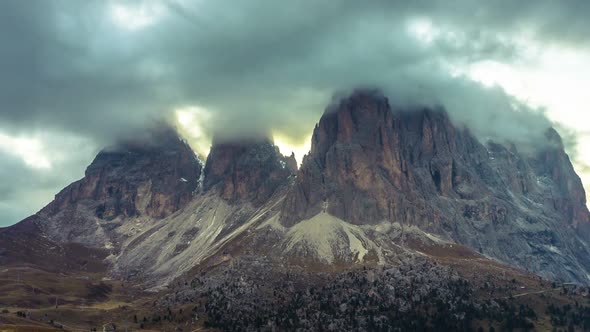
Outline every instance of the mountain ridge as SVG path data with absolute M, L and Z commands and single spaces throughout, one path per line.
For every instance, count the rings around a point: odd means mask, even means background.
M 313 131 L 311 149 L 298 170 L 293 157 L 283 157 L 270 139 L 243 140 L 239 142 L 215 140 L 206 162 L 201 162 L 172 128 L 159 129 L 146 140 L 134 140 L 101 152 L 89 167 L 84 178 L 72 184 L 57 195 L 55 200 L 39 212 L 36 224 L 49 239 L 62 243 L 72 242 L 112 251 L 108 261 L 114 274 L 141 280 L 151 287 L 166 284 L 209 258 L 221 255 L 223 248 L 235 241 L 281 260 L 330 266 L 336 262 L 349 267 L 364 263 L 385 264 L 395 260 L 395 255 L 416 251 L 405 244 L 413 242 L 460 244 L 482 254 L 553 279 L 587 282 L 590 274 L 589 223 L 583 187 L 561 145 L 555 144 L 532 154 L 519 152 L 516 146 L 491 142 L 481 143 L 467 128 L 455 125 L 443 109 L 392 109 L 387 98 L 376 90 L 358 90 L 328 107 Z M 560 137 L 549 130 L 547 139 L 553 142 Z

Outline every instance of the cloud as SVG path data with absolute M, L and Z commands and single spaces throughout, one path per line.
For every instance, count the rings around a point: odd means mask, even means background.
M 65 130 L 92 135 L 101 139 L 110 138 L 164 116 L 177 106 L 199 105 L 214 111 L 210 130 L 238 135 L 280 128 L 289 136 L 300 137 L 316 119 L 333 92 L 365 84 L 383 85 L 400 95 L 410 84 L 417 88 L 432 81 L 429 74 L 444 77 L 447 69 L 440 65 L 441 60 L 459 62 L 488 57 L 511 57 L 515 52 L 512 45 L 492 32 L 483 32 L 475 22 L 444 32 L 457 15 L 455 10 L 435 0 L 427 6 L 419 2 L 414 5 L 387 1 L 372 1 L 367 4 L 350 1 L 319 2 L 301 1 L 286 4 L 267 0 L 236 2 L 222 1 L 167 1 L 167 7 L 154 1 L 132 2 L 82 2 L 62 1 L 34 4 L 18 1 L 2 1 L 1 39 L 8 45 L 3 55 L 0 97 L 3 101 L 0 114 L 3 123 L 18 126 L 56 127 Z M 414 17 L 429 17 L 441 37 L 425 48 L 407 29 Z M 484 17 L 493 26 L 499 26 L 496 7 Z M 445 82 L 423 93 L 446 95 Z
M 161 119 L 176 119 L 179 110 L 198 109 L 208 116 L 189 121 L 184 134 L 198 137 L 198 149 L 204 151 L 213 134 L 234 137 L 264 133 L 272 134 L 293 145 L 304 146 L 315 123 L 334 94 L 361 86 L 380 86 L 399 107 L 410 104 L 444 105 L 456 122 L 468 125 L 481 136 L 494 136 L 517 141 L 534 141 L 550 123 L 543 112 L 530 109 L 498 87 L 486 87 L 471 80 L 464 69 L 475 63 L 492 59 L 509 65 L 525 61 L 532 51 L 523 40 L 532 40 L 539 44 L 564 45 L 571 48 L 587 42 L 590 23 L 585 17 L 590 5 L 587 1 L 497 1 L 484 3 L 467 0 L 398 1 L 384 0 L 289 1 L 263 0 L 242 1 L 210 0 L 77 1 L 63 0 L 36 2 L 7 0 L 0 3 L 0 133 L 13 137 L 32 137 L 43 131 L 47 140 L 42 152 L 52 155 L 70 148 L 62 137 L 78 137 L 94 148 L 107 145 L 119 137 L 136 132 Z M 16 167 L 14 154 L 2 152 L 0 163 L 8 163 L 0 181 L 13 198 L 20 192 L 37 188 L 59 189 L 72 179 L 29 167 L 26 163 Z M 73 149 L 61 162 L 79 175 L 88 162 L 88 152 Z M 19 182 L 11 177 L 7 170 L 16 172 L 20 170 L 30 178 L 31 182 Z
M 100 148 L 87 138 L 56 132 L 44 132 L 42 133 L 30 133 L 27 139 L 23 142 L 21 137 L 12 137 L 0 132 L 0 227 L 9 225 L 34 213 L 46 204 L 62 188 L 67 184 L 79 179 L 83 176 L 85 168 L 92 160 Z M 18 143 L 11 149 L 3 143 L 7 142 L 14 144 L 15 140 Z M 30 148 L 21 148 L 18 144 L 27 144 Z
M 156 83 L 157 76 L 144 70 L 133 45 L 126 42 L 126 37 L 109 22 L 107 8 L 96 2 L 55 1 L 32 4 L 18 1 L 3 1 L 0 5 L 0 40 L 4 45 L 0 54 L 0 69 L 3 74 L 0 80 L 0 117 L 2 130 L 15 132 L 24 129 L 52 128 L 91 136 L 107 143 L 111 137 L 122 134 L 131 128 L 137 128 L 160 117 L 160 112 L 167 107 L 171 101 Z

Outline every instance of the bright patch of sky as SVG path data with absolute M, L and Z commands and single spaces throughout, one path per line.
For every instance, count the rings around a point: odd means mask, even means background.
M 587 90 L 590 85 L 590 49 L 573 49 L 562 46 L 546 46 L 522 36 L 514 36 L 513 43 L 519 47 L 519 58 L 509 62 L 503 62 L 496 60 L 484 60 L 474 62 L 467 66 L 447 63 L 449 70 L 454 76 L 463 75 L 488 87 L 499 86 L 522 102 L 532 107 L 543 109 L 551 120 L 575 132 L 577 142 L 576 151 L 567 151 L 575 158 L 573 162 L 586 187 L 586 191 L 590 193 L 590 174 L 589 170 L 590 160 L 590 113 L 585 109 L 590 103 L 590 95 Z M 427 47 L 442 38 L 447 38 L 458 34 L 436 27 L 430 20 L 422 18 L 408 21 L 408 32 Z
M 163 13 L 164 9 L 161 3 L 150 1 L 149 2 L 129 3 L 114 2 L 110 4 L 110 9 L 111 17 L 114 23 L 121 28 L 133 31 L 148 27 L 156 23 Z
M 307 136 L 303 141 L 294 142 L 287 137 L 280 133 L 274 133 L 273 136 L 274 143 L 279 149 L 281 153 L 286 156 L 290 156 L 292 152 L 297 160 L 298 165 L 301 165 L 304 156 L 310 151 L 311 147 L 311 135 Z
M 42 142 L 38 138 L 24 137 L 15 137 L 0 133 L 0 152 L 14 155 L 22 159 L 23 162 L 28 166 L 35 169 L 49 169 L 52 167 L 52 163 L 49 157 L 44 150 Z
M 176 125 L 182 136 L 186 138 L 193 150 L 203 158 L 206 158 L 209 152 L 211 145 L 211 138 L 207 131 L 206 124 L 210 121 L 211 115 L 210 111 L 198 106 L 187 106 L 176 109 L 174 113 Z

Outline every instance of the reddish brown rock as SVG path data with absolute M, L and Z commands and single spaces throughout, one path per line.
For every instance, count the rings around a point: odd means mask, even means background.
M 352 224 L 396 223 L 417 226 L 426 231 L 469 246 L 486 254 L 547 276 L 573 280 L 586 280 L 586 272 L 590 270 L 590 221 L 583 187 L 561 145 L 549 143 L 536 154 L 522 153 L 513 144 L 482 143 L 465 128 L 455 125 L 442 109 L 392 109 L 387 98 L 377 91 L 359 90 L 327 109 L 314 131 L 311 152 L 305 159 L 294 183 L 285 200 L 281 216 L 282 224 L 289 227 L 324 211 Z
M 427 110 L 393 113 L 386 98 L 375 91 L 358 91 L 349 98 L 328 108 L 314 132 L 311 152 L 303 164 L 292 195 L 288 196 L 286 209 L 290 212 L 283 218 L 287 224 L 310 216 L 325 208 L 328 212 L 345 220 L 358 224 L 398 220 L 403 214 L 404 201 L 418 197 L 445 196 L 453 198 L 461 195 L 454 190 L 457 182 L 468 181 L 469 176 L 460 172 L 462 160 L 454 160 L 452 156 L 475 144 L 474 140 L 465 130 L 456 130 L 444 112 Z M 470 145 L 463 145 L 458 149 L 455 141 L 458 137 L 466 139 Z
M 212 147 L 205 166 L 204 190 L 218 189 L 222 198 L 231 202 L 249 201 L 257 205 L 262 204 L 281 186 L 286 184 L 289 178 L 296 170 L 296 162 L 294 165 L 294 156 L 287 158 L 280 154 L 279 149 L 266 139 L 248 140 L 240 142 L 216 142 Z
M 115 218 L 145 215 L 157 218 L 163 218 L 180 209 L 191 200 L 193 193 L 197 188 L 198 179 L 202 170 L 199 161 L 186 142 L 181 139 L 171 127 L 158 128 L 140 140 L 128 140 L 108 149 L 101 151 L 87 169 L 84 178 L 70 185 L 57 194 L 54 201 L 42 210 L 41 214 L 50 216 L 67 209 L 75 210 L 78 204 L 85 203 L 92 205 L 98 218 L 110 220 Z

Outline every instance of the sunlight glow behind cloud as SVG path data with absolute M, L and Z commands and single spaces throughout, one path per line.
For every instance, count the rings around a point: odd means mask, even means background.
M 181 134 L 188 142 L 191 147 L 204 159 L 207 157 L 211 147 L 212 141 L 211 133 L 206 126 L 210 121 L 212 115 L 211 111 L 195 105 L 177 108 L 174 112 L 175 117 L 173 121 Z M 310 151 L 311 145 L 311 133 L 308 134 L 304 140 L 300 140 L 295 141 L 287 135 L 280 132 L 272 132 L 272 138 L 275 144 L 278 148 L 282 155 L 289 156 L 293 153 L 299 166 L 305 155 Z
M 548 116 L 579 142 L 568 146 L 568 151 L 578 163 L 576 168 L 590 190 L 590 185 L 590 137 L 586 109 L 590 101 L 584 90 L 590 84 L 590 53 L 587 17 L 590 2 L 578 0 L 569 3 L 546 0 L 535 2 L 480 2 L 461 0 L 449 5 L 447 1 L 407 2 L 306 1 L 284 2 L 264 0 L 239 1 L 171 0 L 30 1 L 0 1 L 1 36 L 6 42 L 0 54 L 1 122 L 0 153 L 4 155 L 2 183 L 17 197 L 34 188 L 50 188 L 46 200 L 84 171 L 97 149 L 163 118 L 172 121 L 198 154 L 205 158 L 210 148 L 212 132 L 223 132 L 234 137 L 262 132 L 271 134 L 285 155 L 295 152 L 298 163 L 309 149 L 309 135 L 332 96 L 362 85 L 380 87 L 395 101 L 445 105 L 455 118 L 482 134 L 513 141 L 538 135 L 548 123 L 544 117 L 512 116 L 510 100 L 503 91 L 530 105 L 544 107 Z M 27 208 L 30 201 L 23 199 L 9 203 Z M 484 83 L 491 89 L 483 89 L 472 80 Z M 9 222 L 15 222 L 17 213 L 10 213 Z M 21 170 L 23 176 L 11 176 Z
M 130 5 L 118 3 L 111 3 L 110 10 L 113 21 L 120 27 L 130 30 L 138 30 L 154 24 L 161 15 L 164 9 L 158 3 L 152 2 L 143 2 L 134 5 Z
M 408 21 L 407 27 L 409 34 L 413 36 L 421 42 L 426 44 L 430 44 L 438 37 L 439 31 L 435 28 L 430 20 L 423 18 L 416 18 Z
M 39 169 L 51 169 L 52 164 L 48 156 L 44 155 L 43 146 L 40 140 L 34 138 L 14 137 L 0 133 L 0 151 L 17 156 L 22 159 L 25 164 L 32 168 Z
M 285 136 L 279 133 L 273 133 L 274 144 L 278 147 L 280 152 L 285 156 L 290 156 L 293 152 L 297 161 L 298 165 L 301 165 L 304 156 L 310 151 L 311 147 L 311 132 L 307 137 L 302 143 L 296 143 L 291 140 Z
M 585 64 L 590 63 L 590 55 L 573 53 L 563 49 L 558 51 L 554 50 L 548 50 L 540 53 L 537 58 L 523 64 L 505 64 L 497 62 L 489 61 L 474 64 L 468 71 L 468 76 L 487 85 L 498 85 L 519 99 L 535 107 L 541 107 L 545 109 L 548 117 L 555 122 L 575 131 L 578 135 L 578 149 L 575 154 L 576 167 L 587 186 L 590 182 L 590 174 L 585 173 L 586 165 L 590 165 L 590 137 L 584 134 L 588 129 L 588 123 L 590 123 L 590 114 L 584 109 L 584 105 L 590 105 L 590 97 L 586 91 L 590 83 L 590 68 Z M 570 155 L 575 151 L 569 151 Z
M 188 142 L 198 155 L 199 154 L 202 158 L 206 158 L 209 152 L 211 145 L 211 139 L 210 134 L 208 134 L 205 127 L 210 119 L 211 115 L 210 111 L 198 106 L 188 106 L 179 108 L 174 111 L 175 117 L 174 121 L 180 133 Z

